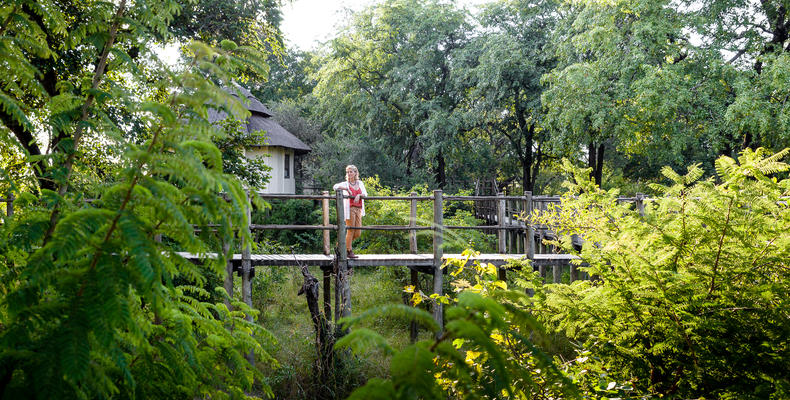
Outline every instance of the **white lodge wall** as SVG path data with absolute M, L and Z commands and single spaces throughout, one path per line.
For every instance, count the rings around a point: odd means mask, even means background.
M 294 150 L 278 146 L 258 146 L 245 149 L 245 157 L 252 159 L 263 159 L 265 164 L 271 168 L 269 182 L 263 191 L 264 193 L 281 194 L 295 194 Z M 285 163 L 286 157 L 288 160 L 288 171 L 286 179 L 286 170 Z

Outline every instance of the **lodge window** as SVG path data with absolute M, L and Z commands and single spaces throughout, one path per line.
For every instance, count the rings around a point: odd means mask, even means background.
M 284 177 L 285 179 L 289 179 L 290 177 L 290 154 L 285 154 L 285 160 Z

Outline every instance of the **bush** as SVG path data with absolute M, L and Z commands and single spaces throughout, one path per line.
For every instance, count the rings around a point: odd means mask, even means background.
M 575 178 L 556 215 L 548 215 L 541 220 L 563 235 L 580 234 L 587 241 L 579 254 L 586 267 L 581 268 L 600 279 L 550 286 L 538 294 L 535 312 L 548 328 L 562 333 L 596 357 L 585 357 L 575 369 L 593 377 L 604 372 L 615 385 L 632 385 L 636 393 L 687 398 L 710 396 L 721 398 L 787 398 L 790 393 L 790 317 L 790 213 L 785 196 L 790 195 L 790 180 L 771 178 L 770 174 L 788 170 L 788 165 L 778 161 L 787 151 L 771 156 L 747 149 L 737 161 L 725 156 L 716 161 L 718 183 L 712 180 L 699 181 L 703 171 L 695 164 L 682 176 L 666 167 L 662 172 L 671 182 L 670 186 L 652 185 L 662 195 L 647 203 L 644 218 L 629 205 L 616 203 L 617 190 L 602 191 L 587 179 L 587 170 L 574 170 Z M 568 252 L 574 252 L 567 235 L 559 244 Z

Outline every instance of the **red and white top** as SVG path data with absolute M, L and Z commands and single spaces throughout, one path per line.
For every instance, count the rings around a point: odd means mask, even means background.
M 347 181 L 336 184 L 332 187 L 334 191 L 339 190 L 343 190 L 347 193 L 344 194 L 353 195 L 355 198 L 357 193 L 363 195 L 359 202 L 359 205 L 354 205 L 362 208 L 361 215 L 364 216 L 365 214 L 364 197 L 368 196 L 367 192 L 365 188 L 364 184 L 361 180 L 357 180 L 358 187 L 355 191 Z M 347 218 L 350 214 L 350 210 L 351 202 L 355 199 L 344 199 L 344 214 Z
M 356 196 L 358 195 L 362 195 L 361 185 L 357 185 L 357 186 L 356 190 L 352 185 L 349 185 L 349 190 L 351 198 L 350 201 L 350 206 L 353 207 L 362 207 L 363 203 L 363 199 L 361 197 L 357 202 L 356 200 Z

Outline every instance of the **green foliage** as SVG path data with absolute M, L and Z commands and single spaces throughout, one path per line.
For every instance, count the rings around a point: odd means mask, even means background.
M 318 98 L 318 109 L 325 126 L 340 143 L 332 149 L 338 152 L 324 160 L 340 157 L 360 158 L 368 162 L 352 162 L 364 172 L 375 168 L 386 184 L 413 185 L 409 177 L 427 178 L 429 168 L 437 184 L 444 185 L 447 181 L 444 174 L 451 169 L 443 163 L 454 157 L 462 158 L 463 146 L 458 134 L 464 130 L 464 117 L 460 110 L 465 81 L 455 75 L 456 65 L 466 62 L 459 54 L 468 41 L 470 27 L 466 12 L 447 3 L 431 0 L 390 0 L 370 7 L 354 16 L 342 35 L 334 39 L 327 54 L 315 63 L 320 67 L 315 74 L 316 85 L 313 92 Z M 397 181 L 388 180 L 393 174 Z
M 446 310 L 445 330 L 437 339 L 421 341 L 395 353 L 390 362 L 390 378 L 372 380 L 352 394 L 351 398 L 391 398 L 395 399 L 416 398 L 519 398 L 562 397 L 575 398 L 578 394 L 574 386 L 552 359 L 535 344 L 544 336 L 541 327 L 528 311 L 531 301 L 522 290 L 509 290 L 507 283 L 496 280 L 496 269 L 493 265 L 475 263 L 468 271 L 474 281 L 458 280 L 453 283 L 458 296 L 438 298 L 415 293 L 413 300 L 450 302 L 454 305 Z M 400 304 L 369 311 L 357 317 L 343 321 L 352 327 L 382 312 L 393 315 L 408 314 L 434 332 L 438 332 L 438 327 L 430 314 Z M 354 329 L 336 346 L 348 346 L 355 349 L 373 345 L 392 351 L 377 335 L 367 330 Z M 451 260 L 448 266 L 456 276 L 466 268 L 466 261 L 475 253 L 467 252 L 463 260 Z
M 398 201 L 366 201 L 366 215 L 363 219 L 363 225 L 409 225 L 410 203 L 407 199 Z M 359 248 L 365 252 L 379 254 L 405 252 L 409 249 L 408 234 L 401 231 L 365 231 L 359 240 Z M 445 231 L 444 248 L 446 252 L 458 252 L 471 247 L 485 249 L 494 247 L 495 237 L 476 230 Z M 480 225 L 482 221 L 474 217 L 471 203 L 449 203 L 445 205 L 444 225 L 471 226 Z M 426 186 L 417 186 L 408 191 L 397 191 L 383 185 L 377 176 L 364 179 L 369 196 L 409 196 L 412 192 L 421 197 L 434 196 Z M 433 226 L 433 201 L 417 201 L 416 226 Z M 417 231 L 417 252 L 432 252 L 432 231 Z M 462 192 L 457 195 L 469 195 Z
M 282 36 L 280 29 L 282 18 L 280 7 L 281 2 L 277 0 L 257 0 L 241 2 L 224 0 L 200 0 L 183 4 L 179 13 L 173 16 L 173 20 L 170 27 L 173 33 L 186 40 L 198 40 L 220 46 L 225 50 L 231 51 L 235 49 L 236 43 L 253 47 L 261 51 L 279 53 L 282 49 Z
M 581 268 L 598 279 L 565 285 L 551 285 L 537 294 L 534 312 L 547 326 L 579 344 L 582 354 L 572 363 L 582 386 L 592 389 L 602 384 L 597 375 L 605 374 L 612 387 L 633 388 L 630 393 L 685 398 L 708 396 L 723 398 L 784 398 L 789 394 L 788 357 L 788 262 L 790 254 L 790 214 L 785 197 L 790 194 L 790 180 L 770 176 L 790 169 L 782 160 L 789 150 L 771 155 L 763 149 L 747 150 L 736 160 L 723 156 L 716 162 L 717 180 L 700 180 L 704 171 L 692 165 L 684 176 L 666 167 L 662 173 L 672 183 L 668 186 L 652 185 L 662 195 L 648 200 L 643 218 L 628 204 L 617 204 L 617 191 L 602 192 L 587 178 L 586 171 L 577 170 L 557 214 L 548 213 L 541 221 L 563 235 L 577 233 L 587 241 L 579 254 L 583 263 Z M 574 252 L 569 240 L 557 242 L 568 252 Z
M 265 134 L 261 132 L 248 133 L 242 126 L 242 121 L 228 118 L 219 122 L 224 134 L 222 137 L 215 139 L 215 144 L 221 152 L 221 158 L 224 171 L 234 175 L 243 181 L 248 187 L 259 188 L 265 187 L 270 178 L 271 167 L 267 166 L 263 158 L 253 159 L 247 158 L 244 153 L 246 148 L 263 142 Z
M 16 165 L 4 158 L 2 178 L 10 189 L 34 188 L 28 192 L 16 192 L 15 217 L 4 219 L 0 239 L 0 396 L 43 398 L 247 398 L 252 390 L 271 395 L 260 374 L 244 357 L 251 356 L 265 364 L 277 364 L 262 347 L 273 340 L 261 327 L 245 319 L 257 313 L 209 284 L 206 275 L 224 275 L 226 257 L 216 240 L 231 242 L 237 232 L 241 241 L 251 240 L 247 227 L 242 183 L 223 171 L 221 154 L 212 141 L 223 137 L 206 119 L 209 105 L 222 105 L 222 112 L 243 118 L 244 107 L 214 84 L 226 84 L 245 71 L 263 72 L 260 53 L 246 46 L 222 51 L 194 41 L 185 47 L 191 62 L 178 72 L 166 68 L 146 48 L 147 40 L 167 35 L 167 25 L 180 7 L 176 2 L 81 3 L 62 8 L 59 3 L 21 1 L 0 7 L 1 64 L 14 72 L 0 74 L 4 112 L 0 126 L 2 155 L 24 153 L 28 167 L 36 172 L 38 186 L 14 180 L 19 176 L 4 169 Z M 179 256 L 179 250 L 196 254 L 219 253 L 219 258 L 204 257 L 201 267 Z M 34 153 L 37 141 L 49 134 L 53 141 L 50 154 Z M 89 163 L 105 149 L 113 149 L 102 158 L 108 168 L 92 169 Z M 216 234 L 204 229 L 197 235 L 194 226 L 215 225 Z M 133 123 L 119 123 L 118 115 L 132 116 Z M 231 312 L 222 300 L 234 305 Z
M 296 225 L 321 225 L 323 221 L 320 205 L 316 208 L 316 202 L 309 200 L 295 200 L 282 201 L 274 200 L 270 202 L 271 208 L 261 211 L 256 211 L 253 215 L 253 222 L 271 224 Z M 273 241 L 284 246 L 291 246 L 292 251 L 305 253 L 317 253 L 323 251 L 323 239 L 322 231 L 312 230 L 301 231 L 297 230 L 270 230 L 257 233 L 257 240 Z

